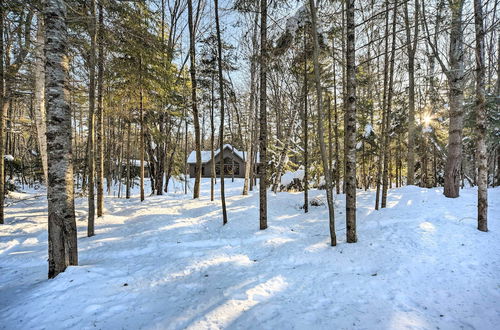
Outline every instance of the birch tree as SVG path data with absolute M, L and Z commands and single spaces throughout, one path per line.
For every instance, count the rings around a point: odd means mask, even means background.
M 62 0 L 45 0 L 44 12 L 46 32 L 45 51 L 45 71 L 47 122 L 48 182 L 48 244 L 49 266 L 48 275 L 51 279 L 65 270 L 68 265 L 78 265 L 77 240 L 77 234 L 75 217 L 73 177 L 72 148 L 71 111 L 69 104 L 67 84 L 68 78 L 68 49 L 66 19 L 66 3 Z
M 42 167 L 44 175 L 44 180 L 47 185 L 48 180 L 47 161 L 46 126 L 45 94 L 45 73 L 44 68 L 45 64 L 44 51 L 44 42 L 45 34 L 43 20 L 43 15 L 40 13 L 37 19 L 37 29 L 35 49 L 35 108 L 34 110 L 39 150 L 42 162 Z

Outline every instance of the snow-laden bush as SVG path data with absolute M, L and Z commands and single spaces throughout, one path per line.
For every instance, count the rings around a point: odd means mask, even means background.
M 299 191 L 303 190 L 303 186 L 304 170 L 300 168 L 296 171 L 292 172 L 293 171 L 288 171 L 286 172 L 282 175 L 280 183 L 281 183 L 280 190 L 283 191 Z

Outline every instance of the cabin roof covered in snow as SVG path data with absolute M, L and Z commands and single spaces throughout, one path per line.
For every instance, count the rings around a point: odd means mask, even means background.
M 202 149 L 201 154 L 202 163 L 205 163 L 211 160 L 211 151 L 209 150 L 207 151 L 203 150 Z M 246 160 L 247 156 L 247 152 L 238 150 L 239 149 L 234 148 L 234 154 L 235 154 L 242 159 Z M 189 155 L 188 160 L 187 158 L 187 163 L 192 164 L 196 163 L 196 151 L 192 151 Z M 233 151 L 233 146 L 229 144 L 225 144 L 223 149 L 228 149 L 229 151 Z M 218 149 L 214 151 L 214 157 L 215 157 L 219 154 L 220 150 L 221 149 Z M 257 151 L 257 161 L 259 161 L 259 154 Z

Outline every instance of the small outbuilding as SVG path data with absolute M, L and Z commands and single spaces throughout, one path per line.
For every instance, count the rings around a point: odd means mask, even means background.
M 224 176 L 229 177 L 233 176 L 237 178 L 244 178 L 247 158 L 247 152 L 241 151 L 235 148 L 229 144 L 225 144 L 221 155 L 220 149 L 214 150 L 214 161 L 211 157 L 211 151 L 201 151 L 202 173 L 202 177 L 211 177 L 212 162 L 215 161 L 215 167 L 216 177 L 220 177 L 220 161 L 222 156 L 224 160 Z M 194 178 L 196 170 L 196 151 L 192 151 L 188 157 L 187 162 L 189 169 L 189 176 Z M 259 154 L 257 153 L 256 169 L 258 174 Z

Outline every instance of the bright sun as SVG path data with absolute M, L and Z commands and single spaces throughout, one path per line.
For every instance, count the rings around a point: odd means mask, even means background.
M 430 114 L 425 114 L 423 118 L 423 121 L 426 127 L 428 127 L 430 124 L 432 120 L 432 115 Z

